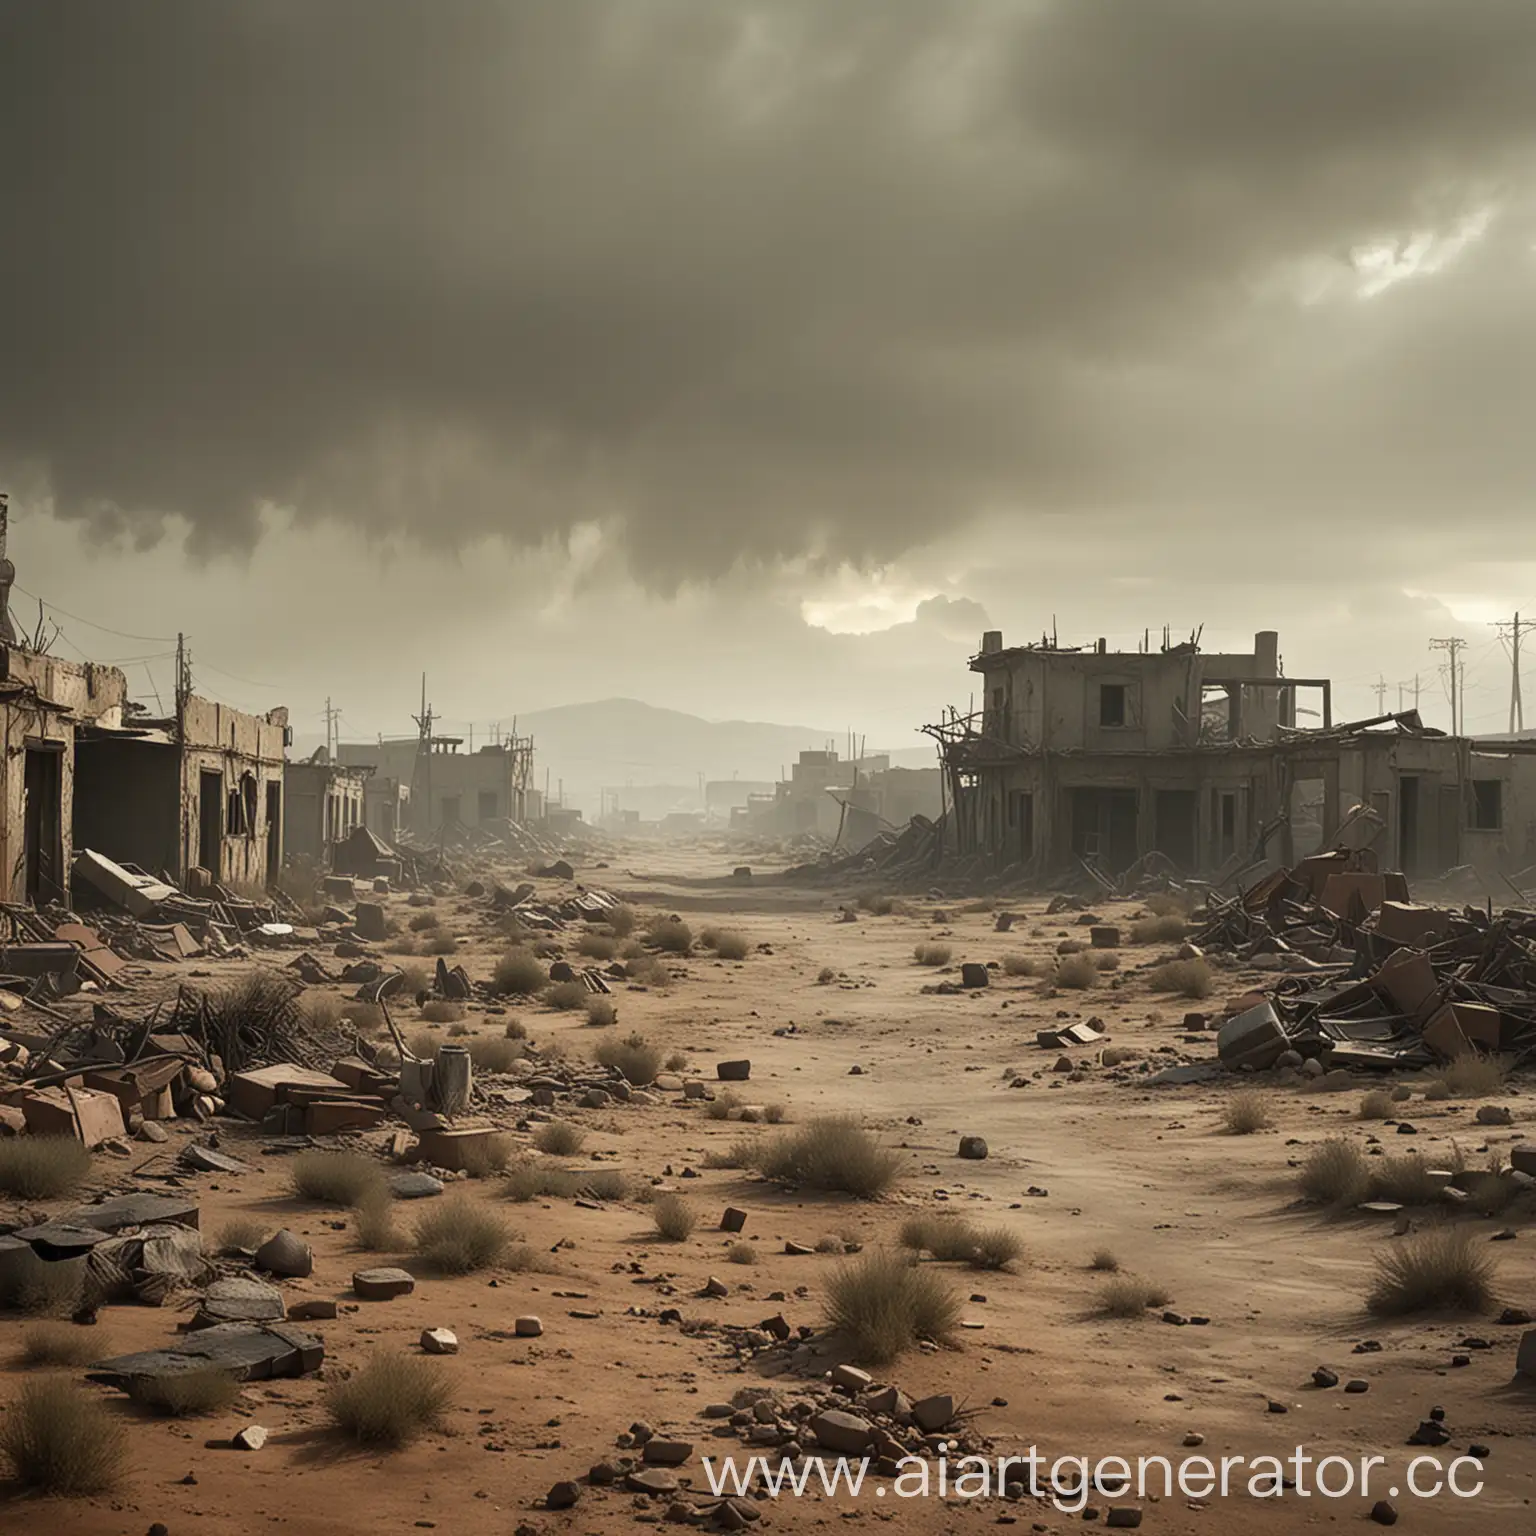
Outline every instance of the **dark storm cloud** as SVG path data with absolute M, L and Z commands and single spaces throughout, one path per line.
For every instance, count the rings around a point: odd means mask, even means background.
M 0 372 L 0 469 L 47 476 L 59 514 L 146 533 L 170 513 L 190 519 L 199 549 L 248 545 L 262 502 L 450 545 L 492 529 L 524 542 L 597 518 L 621 530 L 631 564 L 652 584 L 790 556 L 879 561 L 981 510 L 1203 505 L 1239 517 L 1302 501 L 1405 519 L 1441 512 L 1450 485 L 1465 509 L 1496 516 L 1523 475 L 1521 401 L 1534 381 L 1523 225 L 1536 115 L 1536 6 L 1516 0 L 572 0 L 134 0 L 0 0 L 0 287 L 6 311 Z M 1302 311 L 1275 278 L 1319 257 L 1342 272 L 1358 244 L 1444 226 L 1493 198 L 1507 203 L 1487 242 L 1444 273 L 1350 310 Z

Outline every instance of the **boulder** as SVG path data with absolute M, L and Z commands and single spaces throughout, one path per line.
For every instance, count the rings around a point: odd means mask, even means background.
M 414 1278 L 405 1270 L 393 1267 L 376 1267 L 356 1271 L 352 1277 L 353 1289 L 358 1297 L 365 1300 L 387 1300 L 404 1295 L 409 1295 L 414 1289 Z
M 860 1455 L 871 1445 L 874 1439 L 874 1430 L 867 1421 L 855 1415 L 838 1410 L 820 1412 L 811 1419 L 810 1424 L 820 1447 L 841 1455 Z
M 283 1278 L 301 1278 L 309 1276 L 313 1269 L 313 1255 L 310 1245 L 287 1229 L 281 1229 L 258 1248 L 254 1257 L 255 1266 L 266 1273 Z
M 961 1159 L 972 1160 L 985 1160 L 988 1155 L 988 1145 L 984 1138 L 973 1135 L 961 1136 L 958 1148 L 958 1155 Z
M 450 1330 L 442 1328 L 424 1330 L 420 1336 L 420 1346 L 424 1352 L 437 1355 L 458 1354 L 459 1345 L 456 1335 Z

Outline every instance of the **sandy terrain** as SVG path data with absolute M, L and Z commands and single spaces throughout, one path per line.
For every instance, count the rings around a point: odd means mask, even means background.
M 618 1453 L 614 1439 L 639 1419 L 697 1445 L 682 1474 L 702 1489 L 699 1455 L 732 1450 L 699 1411 L 765 1379 L 707 1331 L 690 1334 L 656 1313 L 749 1326 L 780 1310 L 792 1325 L 819 1325 L 825 1282 L 842 1259 L 781 1252 L 833 1232 L 869 1244 L 891 1241 L 903 1215 L 943 1204 L 1021 1233 L 1029 1256 L 1011 1275 L 948 1267 L 970 1323 L 952 1350 L 912 1352 L 878 1375 L 914 1397 L 945 1390 L 964 1400 L 997 1452 L 1090 1456 L 1381 1455 L 1372 1498 L 1397 1485 L 1402 1527 L 1430 1532 L 1536 1531 L 1536 1389 L 1511 1384 L 1519 1332 L 1487 1317 L 1386 1323 L 1367 1317 L 1361 1299 L 1392 1223 L 1329 1219 L 1296 1204 L 1294 1165 L 1306 1146 L 1331 1133 L 1392 1138 L 1396 1127 L 1360 1123 L 1357 1093 L 1278 1092 L 1274 1129 L 1238 1138 L 1222 1127 L 1225 1088 L 1140 1087 L 1140 1061 L 1109 1071 L 1093 1049 L 1070 1052 L 1081 1073 L 1060 1074 L 1033 1034 L 1060 1017 L 1102 1019 L 1113 1045 L 1204 1058 L 1215 1043 L 1184 1044 L 1184 1002 L 1152 995 L 1133 973 L 1151 954 L 1127 948 L 1118 983 L 1046 998 L 1038 981 L 994 974 L 990 988 L 961 996 L 922 995 L 940 976 L 913 963 L 914 942 L 946 934 L 957 962 L 1052 952 L 1074 917 L 1044 919 L 1042 899 L 1011 905 L 1024 915 L 1012 935 L 995 934 L 991 912 L 898 915 L 837 922 L 840 893 L 718 881 L 725 855 L 629 851 L 630 870 L 577 871 L 636 903 L 730 924 L 771 949 L 734 964 L 695 955 L 669 991 L 616 990 L 621 1029 L 638 1029 L 712 1080 L 717 1059 L 750 1056 L 752 1101 L 783 1104 L 795 1123 L 827 1111 L 852 1111 L 910 1158 L 899 1193 L 876 1203 L 778 1189 L 746 1173 L 703 1170 L 704 1154 L 742 1134 L 673 1094 L 656 1106 L 577 1111 L 591 1155 L 682 1190 L 702 1214 L 696 1234 L 678 1245 L 656 1239 L 644 1204 L 589 1210 L 565 1201 L 502 1203 L 492 1180 L 476 1183 L 547 1256 L 547 1273 L 421 1280 L 410 1298 L 357 1304 L 348 1284 L 359 1257 L 342 1212 L 298 1203 L 285 1193 L 284 1157 L 265 1154 L 255 1129 L 220 1125 L 225 1146 L 261 1169 L 241 1179 L 189 1175 L 209 1235 L 236 1214 L 294 1228 L 315 1246 L 314 1276 L 284 1285 L 290 1299 L 338 1298 L 341 1317 L 315 1326 L 328 1350 L 323 1378 L 252 1385 L 231 1413 L 179 1421 L 152 1418 L 109 1395 L 132 1428 L 133 1470 L 116 1498 L 36 1505 L 14 1494 L 0 1503 L 6 1529 L 43 1518 L 59 1536 L 137 1536 L 158 1520 L 175 1536 L 286 1529 L 309 1536 L 435 1528 L 461 1536 L 515 1531 L 601 1532 L 665 1518 L 666 1506 L 614 1488 L 586 1488 L 574 1510 L 546 1512 L 545 1490 Z M 414 1349 L 421 1329 L 455 1329 L 461 1353 L 438 1363 L 458 1387 L 446 1427 L 393 1454 L 342 1445 L 325 1425 L 323 1381 L 383 1344 Z M 761 1501 L 763 1526 L 790 1529 L 860 1519 L 903 1531 L 966 1530 L 1002 1522 L 1057 1533 L 1084 1522 L 1041 1501 L 877 1497 L 871 1484 L 860 1498 Z M 1141 1503 L 1143 1531 L 1219 1535 L 1366 1520 L 1369 1503 L 1308 1498 L 1188 1498 L 1093 1498 L 1094 1507 Z M 1444 1461 L 1480 1441 L 1490 1449 L 1479 1498 L 1414 1500 L 1401 1485 L 1409 1434 L 1439 1404 L 1453 1433 Z M 1530 1094 L 1505 1090 L 1517 1124 L 1490 1133 L 1474 1125 L 1475 1102 L 1411 1103 L 1417 1150 L 1497 1147 L 1533 1135 Z M 1094 1249 L 1167 1286 L 1173 1307 L 1206 1327 L 1094 1318 Z M 115 1305 L 100 1314 L 104 1353 L 162 1344 L 177 1323 L 170 1310 Z M 1501 1301 L 1536 1308 L 1536 1231 L 1526 1216 L 1499 1247 Z M 471 975 L 485 977 L 498 950 L 476 902 L 447 900 Z M 597 1031 L 536 1004 L 517 1010 L 538 1044 L 556 1037 L 585 1056 Z M 728 1203 L 748 1208 L 757 1264 L 727 1264 L 717 1214 Z M 1370 1383 L 1364 1396 L 1315 1389 L 1310 1376 L 1319 1364 Z M 259 1453 L 216 1448 L 248 1422 L 273 1433 Z M 961 1134 L 984 1135 L 992 1151 L 984 1163 L 956 1157 Z M 529 1311 L 544 1319 L 541 1339 L 511 1338 L 512 1319 Z M 14 1355 L 26 1320 L 2 1316 L 0 1354 Z M 1211 1006 L 1262 978 L 1227 972 Z M 122 1183 L 133 1164 L 98 1159 L 98 1172 Z M 697 1294 L 712 1273 L 731 1287 L 721 1300 Z M 471 1022 L 498 1035 L 505 1021 L 474 1007 Z M 0 1399 L 13 1395 L 23 1375 L 4 1371 Z M 820 1369 L 845 1357 L 829 1342 Z M 1493 1347 L 1458 1351 L 1468 1334 Z M 1471 1220 L 1489 1238 L 1502 1223 Z

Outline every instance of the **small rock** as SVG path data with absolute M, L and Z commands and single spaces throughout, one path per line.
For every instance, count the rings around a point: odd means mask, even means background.
M 378 1267 L 356 1271 L 353 1276 L 353 1288 L 356 1295 L 365 1300 L 388 1300 L 400 1296 L 411 1294 L 414 1289 L 414 1278 L 405 1270 L 392 1267 Z
M 1312 1379 L 1316 1386 L 1323 1389 L 1330 1389 L 1340 1384 L 1338 1374 L 1326 1367 L 1319 1367 L 1313 1372 Z
M 388 1181 L 391 1194 L 396 1198 L 405 1200 L 435 1197 L 443 1193 L 445 1187 L 443 1182 L 434 1176 L 423 1171 L 410 1171 L 396 1174 Z
M 260 1425 L 251 1425 L 244 1428 L 232 1437 L 231 1444 L 236 1450 L 259 1451 L 266 1443 L 269 1431 Z
M 971 1135 L 961 1137 L 958 1149 L 958 1155 L 961 1159 L 972 1160 L 985 1160 L 988 1155 L 988 1145 L 983 1137 Z
M 721 1298 L 729 1296 L 729 1288 L 725 1282 L 714 1276 L 710 1276 L 707 1280 L 701 1294 L 708 1297 Z
M 1369 1383 L 1365 1380 L 1356 1378 L 1348 1381 L 1344 1387 L 1344 1392 L 1348 1395 L 1360 1395 L 1369 1392 Z
M 514 1325 L 515 1336 L 525 1338 L 538 1337 L 542 1335 L 543 1329 L 541 1319 L 533 1315 L 524 1315 L 516 1319 Z
M 1200 1446 L 1204 1444 L 1205 1438 L 1203 1434 L 1196 1432 L 1191 1432 L 1184 1435 L 1182 1443 L 1185 1448 L 1192 1448 Z
M 1111 1506 L 1106 1517 L 1106 1525 L 1111 1528 L 1135 1529 L 1140 1526 L 1142 1519 L 1142 1510 L 1135 1506 Z
M 1376 1502 L 1371 1509 L 1370 1516 L 1375 1523 L 1385 1526 L 1391 1526 L 1396 1524 L 1398 1519 L 1398 1513 L 1395 1507 L 1390 1501 L 1384 1499 Z
M 692 1443 L 683 1441 L 652 1438 L 645 1442 L 642 1454 L 644 1462 L 651 1465 L 672 1466 L 682 1465 L 692 1456 L 694 1449 Z
M 868 1421 L 837 1409 L 816 1414 L 810 1421 L 810 1426 L 821 1448 L 845 1455 L 857 1455 L 865 1451 L 874 1439 L 874 1432 Z
M 162 1125 L 154 1121 L 146 1121 L 135 1131 L 135 1139 L 141 1142 L 161 1144 L 169 1140 L 169 1132 Z
M 955 1410 L 954 1399 L 948 1394 L 936 1394 L 915 1402 L 912 1406 L 913 1419 L 924 1432 L 936 1432 L 952 1421 Z
M 746 1081 L 750 1078 L 751 1062 L 747 1059 L 718 1062 L 716 1067 L 717 1079 L 721 1081 Z
M 1279 1415 L 1288 1413 L 1289 1410 L 1286 1404 L 1273 1400 L 1269 1400 L 1267 1406 L 1267 1411 L 1271 1414 Z
M 663 1468 L 652 1467 L 629 1472 L 625 1478 L 625 1486 L 629 1491 L 653 1495 L 658 1495 L 675 1493 L 679 1486 L 677 1476 Z
M 738 1208 L 729 1207 L 723 1212 L 719 1230 L 732 1233 L 739 1233 L 744 1229 L 748 1216 L 747 1212 Z
M 438 1355 L 457 1354 L 459 1347 L 457 1337 L 452 1331 L 444 1328 L 424 1330 L 420 1336 L 420 1347 L 427 1353 Z
M 338 1314 L 337 1302 L 329 1299 L 313 1299 L 292 1304 L 288 1307 L 286 1316 L 288 1321 L 308 1321 L 335 1320 Z
M 285 1228 L 281 1229 L 256 1250 L 254 1261 L 257 1268 L 273 1275 L 286 1278 L 301 1278 L 309 1276 L 313 1269 L 313 1256 L 310 1245 Z
M 873 1379 L 869 1373 L 849 1364 L 839 1364 L 830 1374 L 831 1384 L 835 1387 L 854 1393 L 866 1391 L 873 1385 Z

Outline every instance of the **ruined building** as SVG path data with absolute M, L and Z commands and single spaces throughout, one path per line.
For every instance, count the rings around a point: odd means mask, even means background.
M 1328 680 L 1285 677 L 1275 632 L 1260 632 L 1250 654 L 1205 653 L 1197 639 L 1130 652 L 1043 642 L 1009 648 L 991 631 L 969 665 L 983 680 L 983 707 L 927 728 L 939 741 L 951 811 L 951 847 L 990 855 L 995 864 L 1052 873 L 1085 861 L 1115 875 L 1157 854 L 1183 873 L 1231 871 L 1270 857 L 1289 862 L 1333 841 L 1341 825 L 1362 807 L 1371 814 L 1378 854 L 1389 866 L 1424 875 L 1467 863 L 1492 870 L 1522 868 L 1536 860 L 1536 754 L 1522 744 L 1479 742 L 1425 728 L 1414 711 L 1335 726 Z
M 369 773 L 365 769 L 347 768 L 326 759 L 325 748 L 319 748 L 307 762 L 286 764 L 284 773 L 285 803 L 283 842 L 285 855 L 326 864 L 333 845 L 347 837 L 355 828 L 366 824 L 365 800 Z

